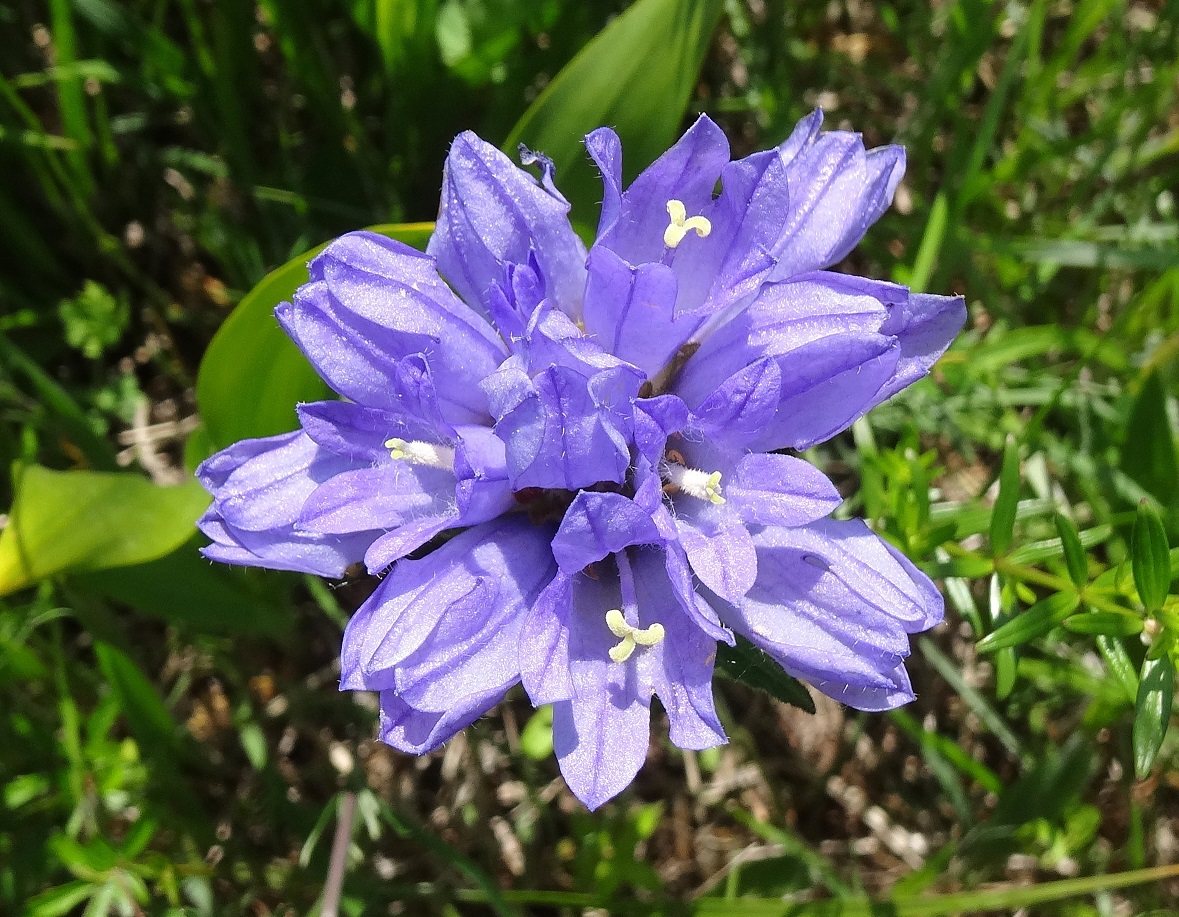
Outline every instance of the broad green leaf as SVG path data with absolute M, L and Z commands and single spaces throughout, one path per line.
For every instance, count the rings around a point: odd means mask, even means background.
M 1146 379 L 1130 410 L 1120 468 L 1144 489 L 1173 510 L 1179 509 L 1179 457 L 1168 419 L 1166 391 L 1158 373 L 1152 373 Z
M 686 107 L 723 6 L 722 0 L 638 0 L 582 49 L 578 55 L 557 74 L 513 129 L 503 148 L 512 156 L 520 142 L 549 156 L 556 166 L 559 186 L 582 216 L 592 202 L 601 201 L 601 184 L 581 145 L 585 134 L 605 124 L 614 128 L 621 138 L 625 155 L 624 166 L 628 179 L 657 158 L 678 136 Z
M 212 339 L 199 368 L 196 390 L 197 402 L 212 445 L 221 449 L 238 440 L 288 432 L 297 426 L 295 407 L 300 402 L 321 400 L 330 396 L 329 390 L 293 342 L 288 339 L 273 315 L 275 306 L 291 297 L 297 288 L 309 280 L 307 264 L 325 246 L 326 242 L 267 275 L 237 306 Z M 423 249 L 432 231 L 432 223 L 376 225 L 371 230 Z
M 1135 706 L 1135 716 L 1133 726 L 1133 744 L 1136 776 L 1141 780 L 1149 774 L 1167 731 L 1174 695 L 1174 665 L 1168 653 L 1156 659 L 1146 659 L 1143 664 Z
M 14 500 L 7 525 L 0 534 L 0 596 L 54 575 L 129 566 L 151 561 L 168 554 L 193 535 L 193 524 L 210 502 L 208 495 L 195 480 L 175 487 L 161 487 L 136 474 L 81 471 L 58 472 L 31 464 L 14 471 Z
M 1088 578 L 1088 566 L 1086 554 L 1079 535 L 1074 525 L 1069 519 L 1058 513 L 1055 517 L 1055 525 L 1061 540 L 1064 556 L 1070 577 L 1078 587 L 1084 586 Z
M 990 533 L 992 552 L 997 556 L 1005 554 L 1012 543 L 1020 486 L 1019 449 L 1017 442 L 1009 441 L 1004 452 L 999 481 L 999 492 L 995 502 L 991 520 Z
M 1162 607 L 1170 587 L 1171 575 L 1167 537 L 1161 518 L 1145 498 L 1139 504 L 1132 534 L 1131 562 L 1133 578 L 1141 600 L 1147 611 L 1153 613 Z
M 979 652 L 986 653 L 1020 645 L 1046 633 L 1073 613 L 1079 605 L 1080 599 L 1075 592 L 1063 592 L 1054 594 L 1038 602 L 978 642 L 976 648 Z
M 245 571 L 212 564 L 198 554 L 198 547 L 208 542 L 202 535 L 166 556 L 137 566 L 88 573 L 76 578 L 87 589 L 130 606 L 138 611 L 199 632 L 232 635 L 279 635 L 288 629 L 293 619 L 289 608 L 283 601 L 283 588 L 275 583 L 276 574 L 255 570 Z
M 742 637 L 737 637 L 736 646 L 730 647 L 722 643 L 718 645 L 716 668 L 720 673 L 769 694 L 778 700 L 792 705 L 813 714 L 816 709 L 810 694 L 801 682 L 789 675 L 770 657 Z

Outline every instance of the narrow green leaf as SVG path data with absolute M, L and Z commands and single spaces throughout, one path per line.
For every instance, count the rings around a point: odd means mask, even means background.
M 1179 864 L 1134 871 L 1030 884 L 1010 885 L 927 896 L 884 899 L 851 899 L 802 903 L 774 899 L 742 897 L 738 899 L 700 898 L 689 911 L 696 917 L 872 917 L 886 914 L 892 917 L 948 917 L 959 914 L 1009 913 L 1047 903 L 1114 889 L 1161 882 L 1179 876 Z M 529 903 L 549 903 L 540 899 L 535 892 L 507 893 L 508 900 Z M 581 905 L 585 907 L 596 906 L 598 902 L 592 900 Z
M 1126 697 L 1131 703 L 1135 702 L 1139 686 L 1138 674 L 1120 638 L 1109 635 L 1098 635 L 1095 642 L 1111 673 L 1121 686 Z
M 520 142 L 549 156 L 557 167 L 558 184 L 577 209 L 601 200 L 600 183 L 585 154 L 582 137 L 602 124 L 613 127 L 621 138 L 626 156 L 624 167 L 629 178 L 651 162 L 675 140 L 713 32 L 724 5 L 722 0 L 638 0 L 583 48 L 581 52 L 560 71 L 517 123 L 503 146 L 513 156 Z
M 1093 611 L 1085 614 L 1074 615 L 1063 622 L 1065 627 L 1072 632 L 1093 635 L 1132 636 L 1141 632 L 1143 628 L 1143 620 L 1131 614 L 1122 614 L 1114 612 Z
M 166 555 L 192 536 L 194 522 L 208 505 L 209 497 L 196 481 L 173 487 L 161 487 L 136 474 L 80 471 L 60 472 L 32 465 L 14 471 L 14 500 L 7 525 L 0 534 L 0 596 L 57 574 L 98 570 L 144 563 Z
M 1021 740 L 980 692 L 963 678 L 960 666 L 939 650 L 935 643 L 926 636 L 918 639 L 918 647 L 923 655 L 939 674 L 962 699 L 969 708 L 1014 757 L 1023 759 L 1025 755 Z
M 63 917 L 76 909 L 80 903 L 93 895 L 96 886 L 86 880 L 77 880 L 41 892 L 26 903 L 28 917 Z
M 120 700 L 120 705 L 133 733 L 150 757 L 161 754 L 168 755 L 175 749 L 176 725 L 155 687 L 128 656 L 109 644 L 100 641 L 95 644 L 95 652 L 103 675 Z
M 1009 697 L 1015 685 L 1018 672 L 1018 662 L 1015 647 L 1007 647 L 995 653 L 995 667 L 996 671 L 995 686 L 996 699 L 1003 700 Z
M 742 637 L 737 637 L 736 646 L 730 647 L 723 643 L 718 645 L 716 668 L 720 673 L 769 694 L 778 700 L 792 705 L 812 714 L 816 711 L 813 699 L 801 682 L 789 675 L 767 655 Z
M 939 192 L 933 202 L 908 283 L 915 292 L 922 292 L 926 289 L 946 234 L 948 211 L 948 201 L 944 192 Z
M 1001 649 L 1018 646 L 1046 633 L 1073 613 L 1079 605 L 1080 598 L 1074 591 L 1054 594 L 1038 602 L 988 635 L 976 644 L 976 649 L 982 653 L 994 652 Z
M 1071 580 L 1079 587 L 1084 586 L 1088 578 L 1088 566 L 1086 553 L 1076 528 L 1071 521 L 1061 514 L 1057 513 L 1055 517 L 1055 525 L 1061 540 L 1066 563 Z
M 196 390 L 197 401 L 211 441 L 219 449 L 241 439 L 266 436 L 290 431 L 297 425 L 295 405 L 330 397 L 329 389 L 280 327 L 273 314 L 275 306 L 291 297 L 297 288 L 309 280 L 307 262 L 326 246 L 319 246 L 270 273 L 240 302 L 212 339 L 199 368 Z M 432 231 L 432 224 L 396 224 L 371 227 L 372 231 L 423 249 Z
M 251 765 L 255 770 L 260 771 L 265 768 L 268 758 L 268 752 L 266 738 L 260 726 L 254 722 L 247 722 L 239 728 L 239 737 L 243 748 Z
M 1174 665 L 1169 655 L 1165 654 L 1157 659 L 1144 659 L 1135 706 L 1135 716 L 1133 726 L 1133 745 L 1136 776 L 1141 780 L 1149 774 L 1167 731 L 1174 695 Z
M 1144 498 L 1139 504 L 1132 534 L 1131 564 L 1134 581 L 1143 604 L 1148 612 L 1153 613 L 1162 607 L 1170 587 L 1171 576 L 1167 536 L 1158 513 Z
M 1179 457 L 1168 419 L 1167 396 L 1163 383 L 1156 372 L 1147 377 L 1132 405 L 1126 427 L 1125 445 L 1121 457 L 1121 470 L 1166 506 L 1179 510 L 1179 489 L 1175 486 L 1179 478 Z M 1170 264 L 1175 264 L 1173 256 Z
M 1019 449 L 1018 444 L 1013 440 L 1009 440 L 1004 453 L 999 481 L 999 492 L 994 505 L 991 521 L 990 532 L 992 551 L 997 556 L 1005 554 L 1012 543 L 1020 486 Z

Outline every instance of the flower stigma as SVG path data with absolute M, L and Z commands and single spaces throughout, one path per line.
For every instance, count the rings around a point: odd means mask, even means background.
M 657 622 L 646 628 L 637 628 L 627 623 L 620 609 L 612 609 L 606 612 L 606 623 L 613 634 L 621 641 L 609 650 L 609 655 L 615 663 L 623 663 L 629 659 L 637 646 L 651 647 L 661 643 L 665 636 L 665 630 L 662 624 Z
M 388 449 L 392 459 L 405 461 L 412 464 L 423 465 L 449 471 L 453 471 L 455 454 L 454 449 L 446 446 L 420 441 L 409 441 L 399 438 L 390 438 L 382 444 Z
M 712 227 L 711 221 L 699 214 L 688 218 L 685 205 L 680 200 L 672 199 L 667 202 L 667 210 L 671 221 L 665 230 L 663 238 L 666 245 L 670 248 L 676 248 L 690 231 L 695 231 L 698 237 L 705 238 L 710 234 Z
M 708 472 L 684 466 L 675 462 L 667 462 L 664 467 L 664 474 L 673 487 L 695 498 L 708 501 L 717 505 L 724 504 L 726 500 L 721 493 L 721 485 L 722 473 L 718 471 Z

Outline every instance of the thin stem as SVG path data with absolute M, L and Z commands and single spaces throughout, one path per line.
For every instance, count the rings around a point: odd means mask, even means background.
M 321 917 L 338 917 L 339 905 L 351 838 L 357 799 L 355 792 L 347 791 L 341 795 L 338 808 L 336 829 L 333 841 L 328 872 L 324 886 L 322 906 L 320 910 Z

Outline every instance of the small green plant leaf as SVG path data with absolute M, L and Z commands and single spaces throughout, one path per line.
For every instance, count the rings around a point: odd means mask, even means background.
M 553 752 L 553 734 L 552 729 L 553 717 L 552 708 L 549 704 L 537 709 L 529 719 L 520 735 L 520 749 L 530 758 L 537 761 L 549 759 Z
M 209 497 L 195 480 L 174 487 L 161 487 L 136 474 L 82 471 L 59 472 L 31 464 L 14 471 L 14 500 L 7 525 L 0 534 L 0 596 L 53 575 L 129 566 L 151 561 L 168 554 L 192 536 L 194 523 L 209 503 Z
M 993 510 L 990 527 L 990 535 L 992 550 L 996 556 L 1006 554 L 1012 543 L 1020 486 L 1019 449 L 1018 444 L 1012 440 L 1007 444 L 1003 457 L 999 481 L 999 491 Z
M 814 702 L 805 686 L 787 673 L 770 657 L 742 637 L 738 637 L 734 648 L 722 643 L 718 645 L 716 669 L 724 675 L 767 693 L 778 700 L 792 705 L 812 714 L 816 712 Z
M 1134 636 L 1143 630 L 1143 619 L 1131 614 L 1122 614 L 1114 612 L 1093 611 L 1088 613 L 1075 615 L 1064 620 L 1064 627 L 1072 632 L 1091 635 Z
M 1133 703 L 1137 695 L 1139 683 L 1137 671 L 1120 638 L 1105 634 L 1097 636 L 1095 642 L 1111 673 L 1120 685 L 1128 701 Z
M 195 393 L 209 438 L 216 448 L 223 448 L 237 440 L 278 434 L 292 430 L 297 425 L 295 404 L 331 397 L 329 389 L 279 325 L 273 314 L 275 306 L 291 297 L 297 288 L 309 280 L 307 262 L 326 246 L 319 246 L 270 273 L 242 299 L 214 336 L 200 364 Z M 374 231 L 418 248 L 424 248 L 432 231 L 433 224 L 396 224 L 369 227 Z
M 1167 731 L 1174 695 L 1174 665 L 1168 653 L 1156 659 L 1146 659 L 1142 667 L 1135 707 L 1135 715 L 1133 727 L 1133 745 L 1136 776 L 1141 780 L 1149 774 Z
M 1169 590 L 1171 576 L 1167 536 L 1158 513 L 1144 498 L 1139 504 L 1133 530 L 1131 559 L 1134 582 L 1143 604 L 1148 612 L 1153 613 L 1161 608 Z
M 1080 599 L 1075 592 L 1063 592 L 1054 594 L 1038 602 L 979 641 L 976 647 L 979 652 L 987 653 L 1020 645 L 1046 633 L 1071 615 L 1079 607 Z
M 1084 586 L 1088 579 L 1088 565 L 1086 553 L 1076 528 L 1071 521 L 1061 514 L 1057 513 L 1055 517 L 1055 525 L 1060 538 L 1069 575 L 1073 582 L 1079 587 Z

